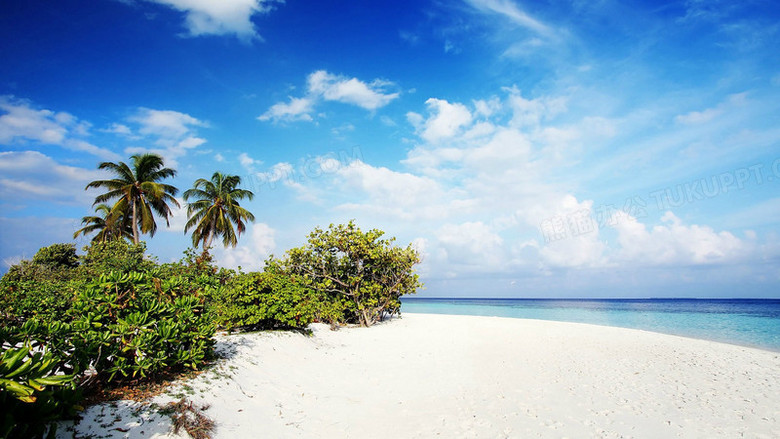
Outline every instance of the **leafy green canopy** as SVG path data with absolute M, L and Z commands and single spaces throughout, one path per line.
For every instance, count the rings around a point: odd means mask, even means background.
M 76 231 L 73 236 L 75 240 L 80 234 L 85 236 L 93 232 L 97 232 L 90 242 L 97 243 L 103 243 L 124 238 L 133 240 L 133 231 L 129 219 L 124 212 L 116 211 L 112 211 L 111 207 L 106 204 L 100 204 L 95 207 L 95 212 L 101 216 L 86 216 L 82 218 L 82 228 Z
M 238 188 L 241 182 L 240 177 L 232 175 L 224 175 L 219 172 L 215 172 L 210 180 L 200 179 L 196 180 L 192 188 L 183 193 L 184 201 L 195 200 L 188 204 L 188 220 L 185 226 L 185 232 L 193 228 L 192 237 L 193 246 L 197 247 L 202 243 L 204 251 L 208 250 L 214 237 L 221 236 L 224 247 L 237 246 L 237 236 L 244 232 L 246 228 L 245 221 L 254 221 L 254 215 L 246 209 L 240 206 L 240 200 L 246 198 L 252 201 L 254 194 L 250 191 Z
M 384 231 L 374 229 L 364 232 L 351 221 L 345 225 L 330 225 L 327 231 L 317 228 L 311 233 L 305 246 L 289 250 L 283 260 L 271 260 L 268 264 L 277 266 L 280 271 L 298 277 L 309 288 L 323 295 L 324 307 L 319 315 L 322 319 L 332 321 L 341 319 L 369 326 L 400 310 L 400 296 L 407 294 L 413 294 L 421 284 L 412 267 L 420 262 L 419 254 L 410 244 L 407 248 L 393 247 L 394 238 L 383 239 Z
M 176 187 L 159 182 L 163 180 L 175 176 L 177 171 L 164 167 L 163 159 L 158 154 L 131 155 L 132 167 L 125 163 L 103 162 L 97 167 L 102 170 L 107 170 L 114 174 L 115 178 L 108 180 L 97 180 L 89 183 L 85 189 L 94 188 L 106 188 L 107 192 L 96 197 L 95 204 L 103 203 L 112 200 L 117 200 L 111 209 L 110 216 L 130 218 L 134 243 L 138 244 L 140 240 L 140 233 L 149 233 L 152 237 L 158 228 L 153 213 L 165 218 L 167 225 L 171 210 L 168 203 L 179 206 L 178 202 L 174 197 L 178 191 Z

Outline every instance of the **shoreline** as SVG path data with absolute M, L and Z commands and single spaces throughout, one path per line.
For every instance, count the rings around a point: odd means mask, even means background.
M 401 308 L 401 312 L 461 315 L 474 315 L 532 319 L 592 324 L 642 330 L 762 349 L 780 353 L 780 300 L 760 299 L 704 299 L 700 300 L 672 299 L 529 299 L 522 298 L 498 299 L 453 299 L 409 298 Z
M 666 336 L 676 337 L 693 340 L 704 341 L 721 344 L 764 351 L 776 354 L 780 354 L 780 347 L 776 348 L 763 345 L 749 343 L 732 340 L 705 338 L 694 335 L 689 335 L 642 328 L 635 328 L 624 326 L 584 322 L 535 318 L 505 316 L 482 314 L 484 315 L 464 314 L 439 313 L 408 311 L 403 311 L 403 315 L 415 314 L 422 315 L 433 315 L 494 318 L 527 320 L 531 321 L 561 323 L 568 323 L 580 325 L 622 329 L 644 332 Z
M 217 422 L 214 438 L 273 437 L 390 437 L 689 437 L 780 437 L 780 355 L 771 351 L 628 328 L 516 318 L 408 313 L 370 328 L 350 327 L 331 332 L 326 325 L 312 325 L 313 336 L 287 332 L 244 333 L 219 337 L 218 346 L 226 357 L 216 367 L 154 399 L 160 406 L 182 393 L 197 405 L 211 404 L 204 413 Z M 168 434 L 169 420 L 153 416 L 139 425 L 131 416 L 135 409 L 92 406 L 77 430 L 82 434 L 99 434 L 105 437 L 186 437 Z

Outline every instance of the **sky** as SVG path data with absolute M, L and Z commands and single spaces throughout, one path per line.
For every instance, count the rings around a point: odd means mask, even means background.
M 422 254 L 420 297 L 616 298 L 687 297 L 780 298 L 780 5 L 770 0 L 611 1 L 554 0 L 289 1 L 253 0 L 64 0 L 53 2 L 6 0 L 0 6 L 0 271 L 34 255 L 39 247 L 65 241 L 85 247 L 90 238 L 72 238 L 101 190 L 84 190 L 88 182 L 109 177 L 97 165 L 147 152 L 159 153 L 178 174 L 168 182 L 183 191 L 217 171 L 238 176 L 256 198 L 243 204 L 257 217 L 234 248 L 212 250 L 220 266 L 259 271 L 267 258 L 303 244 L 312 228 L 354 220 L 363 229 L 380 228 L 400 246 L 412 245 Z M 161 263 L 180 259 L 192 240 L 184 231 L 186 209 L 176 209 L 169 228 L 158 218 L 159 233 L 144 240 Z

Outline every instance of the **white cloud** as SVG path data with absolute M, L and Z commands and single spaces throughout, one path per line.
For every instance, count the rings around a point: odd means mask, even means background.
M 542 35 L 548 35 L 553 32 L 548 26 L 535 19 L 519 8 L 515 3 L 510 0 L 465 0 L 475 8 L 481 11 L 495 13 L 504 16 L 512 22 L 525 28 Z
M 748 245 L 727 231 L 717 232 L 710 227 L 698 225 L 686 225 L 669 210 L 662 217 L 663 224 L 650 229 L 633 218 L 618 222 L 616 227 L 620 246 L 619 258 L 624 261 L 649 265 L 701 265 L 731 263 L 745 256 Z
M 497 97 L 492 97 L 491 99 L 483 100 L 474 100 L 474 104 L 475 110 L 474 115 L 483 117 L 488 118 L 498 112 L 502 109 L 502 105 L 500 99 Z
M 627 214 L 618 221 L 607 221 L 614 229 L 599 228 L 593 198 L 605 195 L 622 197 L 626 189 L 616 186 L 594 190 L 587 180 L 606 172 L 599 162 L 587 162 L 590 153 L 603 158 L 605 140 L 621 135 L 625 121 L 573 113 L 569 107 L 579 109 L 576 93 L 570 96 L 543 95 L 533 98 L 525 97 L 513 86 L 503 96 L 463 103 L 433 98 L 426 101 L 426 116 L 411 111 L 405 116 L 419 137 L 398 170 L 387 166 L 373 166 L 361 160 L 340 168 L 333 175 L 323 174 L 319 180 L 296 179 L 297 190 L 317 191 L 338 216 L 392 225 L 393 234 L 424 244 L 425 261 L 421 271 L 435 277 L 463 279 L 488 273 L 532 279 L 551 279 L 548 275 L 564 273 L 573 278 L 579 273 L 611 270 L 625 274 L 651 265 L 697 267 L 729 262 L 745 263 L 752 244 L 741 241 L 728 232 L 716 232 L 706 225 L 686 225 L 668 215 L 663 224 L 654 228 L 641 223 L 624 221 Z M 546 236 L 543 226 L 549 218 L 560 218 L 566 233 L 563 239 Z M 279 168 L 268 175 L 268 180 L 279 179 L 293 167 Z
M 26 143 L 31 141 L 47 145 L 57 145 L 74 151 L 85 152 L 105 160 L 115 160 L 120 157 L 111 151 L 91 144 L 79 137 L 88 137 L 90 124 L 84 121 L 80 121 L 74 116 L 65 112 L 55 112 L 45 109 L 39 110 L 33 108 L 29 102 L 0 95 L 0 144 Z
M 240 165 L 248 172 L 254 172 L 254 166 L 262 164 L 262 161 L 254 159 L 246 153 L 241 153 L 238 157 Z
M 310 113 L 313 111 L 314 101 L 309 98 L 298 98 L 290 97 L 290 103 L 285 103 L 281 102 L 273 105 L 263 114 L 256 119 L 263 121 L 270 120 L 276 122 L 283 121 L 287 122 L 296 121 L 312 121 L 313 119 Z
M 385 93 L 383 89 L 393 84 L 386 81 L 375 80 L 370 83 L 366 83 L 357 79 L 332 74 L 321 69 L 309 75 L 308 82 L 309 92 L 322 96 L 325 100 L 336 101 L 355 105 L 368 110 L 375 110 L 384 106 L 398 97 L 400 93 Z
M 451 138 L 462 131 L 463 127 L 469 125 L 472 121 L 472 116 L 470 112 L 463 104 L 457 103 L 452 104 L 447 101 L 434 98 L 431 98 L 425 101 L 431 116 L 423 122 L 422 117 L 414 113 L 407 114 L 407 118 L 414 124 L 416 124 L 422 138 L 428 142 L 435 143 Z
M 216 239 L 214 244 L 216 247 L 213 252 L 219 265 L 231 268 L 236 268 L 241 267 L 245 270 L 261 270 L 264 266 L 264 261 L 273 253 L 276 248 L 276 231 L 267 224 L 263 223 L 255 223 L 248 226 L 248 231 L 247 235 L 242 235 L 239 239 L 237 247 L 225 249 Z
M 466 222 L 458 225 L 448 224 L 441 227 L 436 233 L 440 248 L 444 250 L 443 255 L 447 263 L 470 266 L 474 267 L 480 271 L 500 271 L 507 260 L 505 253 L 503 239 L 487 225 L 481 222 Z
M 146 135 L 151 135 L 159 137 L 162 139 L 178 139 L 188 135 L 193 128 L 206 126 L 205 123 L 187 114 L 170 110 L 157 110 L 146 108 L 139 108 L 138 113 L 128 119 L 140 125 L 139 133 Z
M 259 37 L 251 18 L 254 14 L 266 13 L 272 9 L 271 2 L 266 0 L 221 0 L 217 1 L 207 0 L 146 0 L 168 6 L 185 13 L 186 26 L 190 36 L 215 35 L 234 35 L 240 39 L 247 41 Z
M 421 217 L 432 218 L 436 217 L 441 218 L 446 217 L 446 209 L 441 206 L 447 203 L 446 195 L 437 182 L 430 178 L 394 171 L 384 167 L 374 167 L 357 160 L 348 165 L 339 167 L 335 174 L 339 179 L 339 184 L 343 186 L 345 191 L 356 195 L 362 193 L 365 197 L 362 203 L 353 201 L 358 197 L 353 197 L 349 203 L 338 206 L 339 209 L 356 209 L 404 219 L 409 219 Z
M 103 173 L 99 171 L 63 165 L 46 155 L 36 151 L 0 152 L 0 199 L 13 205 L 24 205 L 33 200 L 43 200 L 48 202 L 68 204 L 91 204 L 92 198 L 85 190 L 86 185 L 91 181 L 104 178 Z
M 303 97 L 290 97 L 289 103 L 280 102 L 273 105 L 257 119 L 263 121 L 283 122 L 300 121 L 313 121 L 312 114 L 316 105 L 324 101 L 333 101 L 357 106 L 370 111 L 374 111 L 388 104 L 399 96 L 399 92 L 388 92 L 386 88 L 394 86 L 392 82 L 376 79 L 368 83 L 357 79 L 330 73 L 324 70 L 319 70 L 310 74 L 307 79 L 307 95 Z
M 136 114 L 126 119 L 137 126 L 137 133 L 144 137 L 132 137 L 136 139 L 150 138 L 156 147 L 138 146 L 132 146 L 125 149 L 125 153 L 131 154 L 151 152 L 159 154 L 165 158 L 167 166 L 176 166 L 178 159 L 184 156 L 191 150 L 207 142 L 204 138 L 197 136 L 197 128 L 208 127 L 208 123 L 200 120 L 188 114 L 170 110 L 160 110 L 145 108 L 139 108 Z
M 692 111 L 688 113 L 679 115 L 675 117 L 675 122 L 686 125 L 693 125 L 706 123 L 729 111 L 736 109 L 745 105 L 746 103 L 747 94 L 744 93 L 730 95 L 725 102 L 723 102 L 714 107 L 702 110 L 703 111 Z
M 168 220 L 169 225 L 166 228 L 164 220 L 158 220 L 158 226 L 162 226 L 160 230 L 171 232 L 181 233 L 184 232 L 186 223 L 188 219 L 186 202 L 181 198 L 175 198 L 179 204 L 179 207 L 172 203 L 168 203 L 171 209 L 171 215 Z
M 118 123 L 112 123 L 109 127 L 101 130 L 100 131 L 119 135 L 128 137 L 132 137 L 132 132 L 130 128 L 126 125 Z
M 543 97 L 535 99 L 526 99 L 516 87 L 504 88 L 509 94 L 507 102 L 513 113 L 511 125 L 521 127 L 538 127 L 542 121 L 549 120 L 557 115 L 567 111 L 567 105 L 565 97 Z

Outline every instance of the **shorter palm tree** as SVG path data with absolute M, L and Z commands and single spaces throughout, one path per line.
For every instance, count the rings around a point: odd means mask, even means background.
M 107 170 L 114 174 L 115 178 L 108 180 L 98 180 L 89 183 L 85 189 L 94 188 L 106 188 L 109 192 L 96 196 L 95 204 L 105 202 L 116 199 L 112 212 L 129 218 L 135 244 L 139 243 L 141 233 L 148 233 L 153 237 L 157 228 L 153 213 L 165 218 L 167 225 L 172 214 L 169 203 L 178 207 L 179 203 L 174 197 L 178 191 L 176 187 L 159 182 L 164 179 L 173 177 L 177 174 L 174 169 L 164 167 L 163 158 L 155 154 L 131 155 L 131 166 L 123 162 L 116 163 L 108 162 L 99 163 L 98 169 Z
M 241 182 L 241 178 L 233 175 L 224 175 L 219 172 L 215 172 L 210 180 L 199 179 L 194 182 L 193 187 L 183 193 L 184 201 L 195 200 L 187 204 L 188 220 L 185 226 L 185 233 L 193 227 L 192 240 L 195 247 L 202 243 L 204 252 L 210 248 L 214 237 L 221 236 L 224 247 L 237 245 L 237 237 L 246 230 L 246 221 L 254 221 L 254 215 L 240 205 L 239 201 L 245 198 L 252 200 L 254 195 L 251 191 L 238 188 Z
M 105 204 L 100 204 L 95 207 L 95 212 L 101 216 L 84 216 L 81 222 L 83 227 L 73 234 L 74 239 L 81 235 L 85 236 L 96 231 L 98 232 L 91 240 L 92 243 L 103 243 L 108 241 L 117 240 L 124 238 L 131 240 L 133 239 L 133 231 L 127 218 L 120 212 L 112 212 L 112 208 Z

